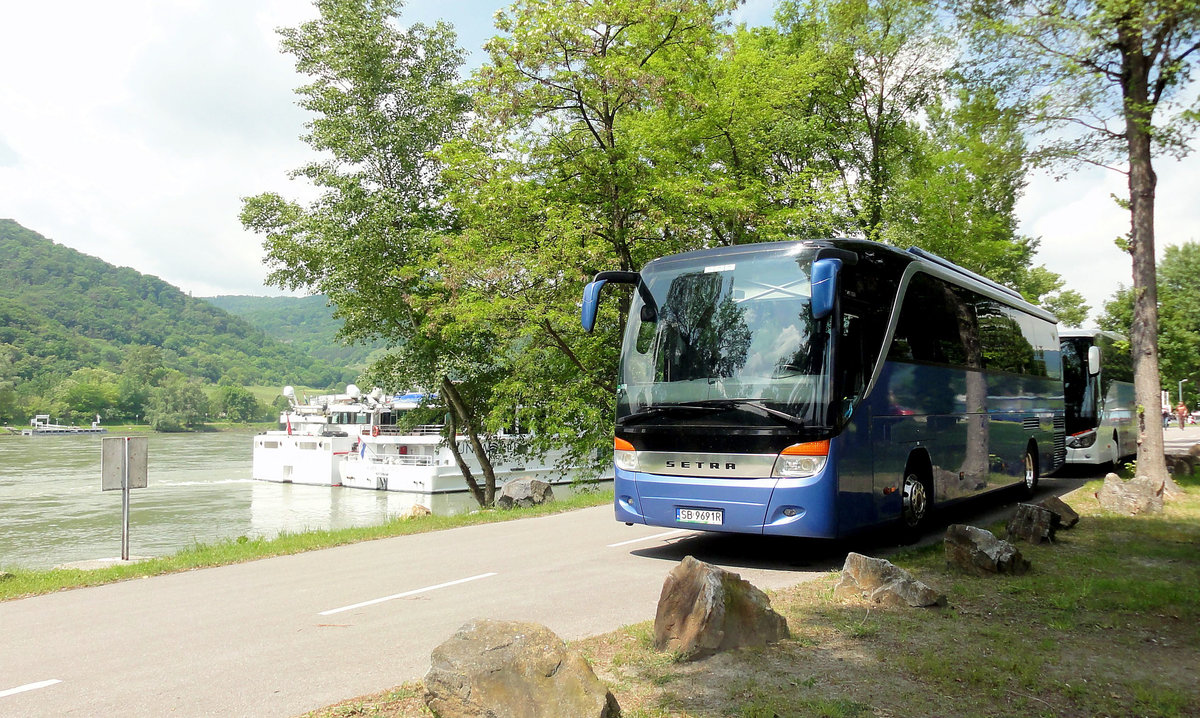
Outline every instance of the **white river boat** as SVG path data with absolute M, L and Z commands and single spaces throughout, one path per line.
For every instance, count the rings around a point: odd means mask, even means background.
M 292 387 L 285 387 L 284 394 L 292 405 L 280 415 L 280 428 L 255 435 L 253 444 L 252 478 L 264 481 L 331 486 L 340 484 L 338 465 L 352 449 L 361 433 L 369 433 L 372 426 L 394 424 L 396 409 L 391 399 L 385 399 L 378 389 L 366 396 L 352 383 L 344 394 L 318 396 L 303 402 L 298 401 Z
M 355 385 L 349 385 L 345 394 L 322 396 L 300 403 L 289 386 L 283 391 L 293 405 L 280 416 L 281 428 L 254 436 L 252 478 L 264 481 L 333 486 L 399 492 L 429 496 L 469 492 L 469 488 L 439 425 L 422 425 L 403 429 L 403 414 L 424 405 L 425 394 L 415 393 L 386 397 L 377 389 L 365 396 Z M 579 472 L 557 468 L 563 454 L 560 450 L 534 456 L 516 451 L 523 436 L 502 432 L 483 437 L 496 476 L 497 488 L 515 478 L 533 478 L 552 484 L 569 484 L 581 477 Z M 455 443 L 480 486 L 485 480 L 479 461 L 468 438 L 460 435 Z

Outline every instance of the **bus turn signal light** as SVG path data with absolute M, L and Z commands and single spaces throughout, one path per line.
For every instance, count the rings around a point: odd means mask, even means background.
M 820 441 L 795 444 L 784 449 L 780 454 L 784 456 L 827 456 L 829 452 L 829 440 Z

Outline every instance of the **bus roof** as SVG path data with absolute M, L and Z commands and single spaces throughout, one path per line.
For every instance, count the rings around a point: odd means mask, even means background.
M 884 243 L 861 239 L 829 238 L 755 243 L 712 248 L 665 256 L 648 262 L 644 269 L 675 262 L 727 258 L 740 255 L 774 253 L 785 254 L 807 248 L 830 247 L 852 251 L 864 250 L 883 251 L 906 263 L 918 263 L 926 272 L 979 292 L 1033 316 L 1056 323 L 1057 319 L 1053 314 L 1024 300 L 1016 290 L 980 275 L 929 252 L 915 248 L 906 251 Z
M 1103 336 L 1116 341 L 1125 341 L 1127 338 L 1123 335 L 1118 333 L 1096 328 L 1086 328 L 1084 329 L 1066 329 L 1060 330 L 1059 334 L 1060 338 L 1079 338 L 1084 337 L 1089 338 L 1093 338 L 1097 336 Z

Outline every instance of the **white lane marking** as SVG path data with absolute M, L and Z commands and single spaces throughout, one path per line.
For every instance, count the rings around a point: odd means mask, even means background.
M 377 604 L 388 601 L 469 582 L 498 575 L 495 571 L 466 578 L 426 587 L 342 607 L 321 612 L 317 615 L 327 616 L 342 612 Z
M 612 544 L 605 546 L 609 548 L 619 547 L 635 543 L 674 536 L 688 533 L 688 530 L 676 530 L 662 533 Z
M 60 679 L 52 679 L 39 682 L 32 683 L 1 691 L 0 692 L 0 698 L 6 697 L 20 693 L 44 688 L 62 682 Z

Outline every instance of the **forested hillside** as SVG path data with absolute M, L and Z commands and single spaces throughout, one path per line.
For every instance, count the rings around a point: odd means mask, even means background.
M 343 321 L 333 318 L 333 307 L 325 295 L 303 297 L 270 297 L 230 295 L 203 298 L 229 313 L 244 319 L 270 336 L 313 357 L 322 359 L 336 365 L 362 369 L 368 364 L 370 355 L 384 347 L 383 342 L 349 345 L 338 342 L 337 335 Z
M 152 390 L 166 386 L 199 388 L 218 383 L 228 386 L 301 384 L 318 387 L 338 385 L 353 377 L 344 369 L 276 341 L 246 322 L 155 277 L 117 266 L 57 244 L 9 219 L 0 219 L 0 390 L 0 422 L 22 421 L 27 414 L 51 412 L 64 419 L 77 419 L 99 413 L 106 419 L 127 419 L 152 414 Z

